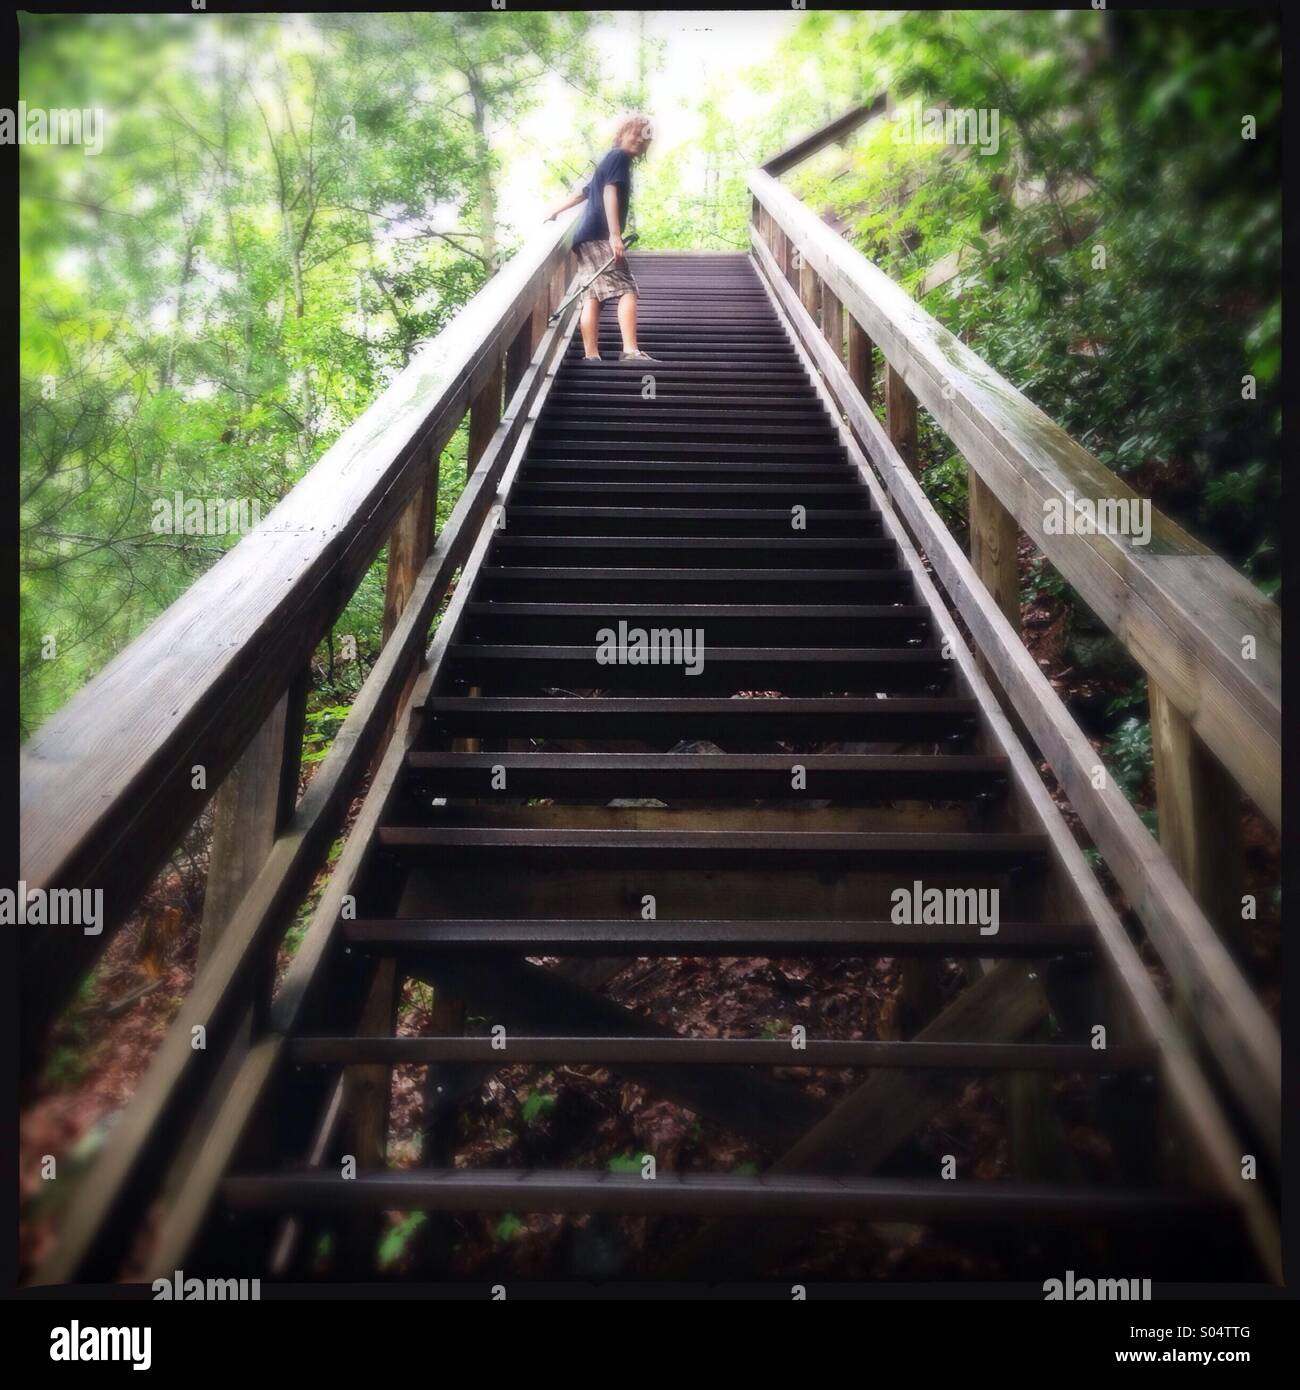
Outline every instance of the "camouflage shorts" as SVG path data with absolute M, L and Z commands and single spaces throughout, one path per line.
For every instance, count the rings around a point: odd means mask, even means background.
M 613 255 L 609 240 L 591 240 L 579 244 L 575 249 L 579 264 L 579 275 L 583 281 L 594 275 L 594 279 L 584 294 L 584 302 L 593 299 L 601 301 L 628 293 L 636 293 L 638 288 L 636 282 L 629 269 L 616 263 L 600 274 L 596 274 Z

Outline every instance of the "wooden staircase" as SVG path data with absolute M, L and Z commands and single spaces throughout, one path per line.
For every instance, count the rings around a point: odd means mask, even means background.
M 310 1272 L 322 1232 L 337 1234 L 330 1274 L 372 1276 L 377 1213 L 415 1210 L 921 1222 L 996 1244 L 1016 1269 L 1141 1249 L 1168 1268 L 1187 1258 L 1186 1230 L 1213 1227 L 1217 1275 L 1236 1222 L 1219 1197 L 1124 1157 L 1151 1139 L 1153 1050 L 1116 1007 L 1096 966 L 1096 923 L 1028 780 L 1037 777 L 977 675 L 943 646 L 950 628 L 911 546 L 875 503 L 766 287 L 744 254 L 633 254 L 642 294 L 641 343 L 661 364 L 621 364 L 611 304 L 601 320 L 602 364 L 584 363 L 573 335 L 520 458 L 506 474 L 503 512 L 469 557 L 405 716 L 410 738 L 355 820 L 356 890 L 326 950 L 293 966 L 274 1017 L 291 1022 L 267 1095 L 223 1163 L 215 1202 L 192 1213 L 184 1268 L 246 1266 L 285 1277 Z M 383 1164 L 388 1069 L 413 1063 L 477 1085 L 492 1068 L 514 1063 L 610 1066 L 741 1130 L 792 1139 L 791 1156 L 760 1176 L 656 1170 L 654 1175 L 455 1167 L 453 1147 L 406 1171 Z M 901 965 L 900 1036 L 879 1039 L 678 1037 L 634 1017 L 536 958 L 590 958 L 607 978 L 632 957 L 660 956 L 897 957 Z M 1078 1076 L 1092 1089 L 1090 1124 L 1116 1152 L 1111 1182 L 1082 1182 L 1065 1146 L 1011 1135 L 1020 1173 L 1001 1181 L 912 1171 L 878 1173 L 902 1145 L 863 1146 L 791 1086 L 754 1069 L 831 1066 L 916 1078 L 921 1102 L 882 1092 L 884 1131 L 905 1107 L 920 1124 L 963 1079 L 982 1073 Z M 620 625 L 702 632 L 703 667 L 601 663 L 597 632 Z M 997 934 L 972 921 L 894 922 L 894 892 L 925 888 L 998 891 Z M 447 1030 L 440 1036 L 396 1037 L 394 1000 L 407 977 L 433 983 Z M 940 990 L 939 960 L 962 961 L 964 988 Z M 713 1266 L 692 1243 L 671 1267 L 686 1274 Z M 357 1097 L 370 1089 L 370 1122 L 357 1129 Z M 1049 1106 L 1046 1080 L 1021 1093 Z
M 778 181 L 786 170 L 890 108 L 883 96 L 856 108 L 750 171 L 750 254 L 635 254 L 643 345 L 660 363 L 622 364 L 608 307 L 599 365 L 580 362 L 572 306 L 574 209 L 539 228 L 325 451 L 278 505 L 29 739 L 22 750 L 21 882 L 31 891 L 103 893 L 96 930 L 27 924 L 16 940 L 22 1084 L 36 1091 L 62 1012 L 200 816 L 214 822 L 200 967 L 148 1069 L 62 1213 L 33 1283 L 83 1286 L 185 1274 L 374 1280 L 388 1212 L 428 1211 L 414 1278 L 446 1276 L 458 1212 L 556 1212 L 608 1222 L 653 1217 L 653 1277 L 795 1277 L 791 1249 L 843 1251 L 826 1222 L 913 1222 L 1005 1275 L 1281 1280 L 1282 1051 L 1276 1019 L 1232 952 L 1242 900 L 1232 870 L 1241 794 L 1281 827 L 1281 619 L 1276 603 L 1156 509 L 1148 546 L 1122 533 L 1062 534 L 1046 517 L 1077 499 L 1136 500 L 1128 486 Z M 498 1070 L 516 1066 L 601 1067 L 683 1107 L 770 1159 L 759 1173 L 540 1171 L 468 1166 L 456 1119 Z M 887 997 L 841 1036 L 687 1037 L 616 1002 L 616 979 L 634 960 L 667 956 L 871 959 Z M 1024 536 L 1146 673 L 1161 826 L 1156 840 L 1021 639 L 1017 555 Z M 383 568 L 382 645 L 325 756 L 299 791 L 313 665 L 356 593 Z M 970 546 L 959 543 L 922 488 L 920 439 L 946 439 L 968 482 Z M 421 1166 L 400 1170 L 386 1152 L 392 1067 L 424 1067 Z M 998 1177 L 935 1163 L 935 1138 L 987 1116 L 978 1094 L 1002 1098 Z M 636 649 L 636 631 L 703 638 L 665 662 L 610 661 L 606 633 Z M 402 1035 L 397 1009 L 408 980 L 434 989 L 426 1036 Z M 441 527 L 437 495 L 464 424 L 468 477 Z M 948 911 L 906 922 L 895 909 L 915 886 L 956 892 Z M 997 890 L 997 933 L 964 907 Z M 1077 832 L 1089 836 L 1104 877 L 1085 860 Z

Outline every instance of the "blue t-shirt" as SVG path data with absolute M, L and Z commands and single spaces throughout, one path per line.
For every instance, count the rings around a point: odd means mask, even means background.
M 604 192 L 607 185 L 616 185 L 621 230 L 625 227 L 631 194 L 631 158 L 626 151 L 616 147 L 606 153 L 597 164 L 591 179 L 585 190 L 587 197 L 586 207 L 574 233 L 572 245 L 576 246 L 586 241 L 610 239 L 610 232 L 604 206 Z

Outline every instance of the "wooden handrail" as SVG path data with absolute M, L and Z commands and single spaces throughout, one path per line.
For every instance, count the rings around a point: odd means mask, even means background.
M 761 169 L 772 177 L 777 177 L 821 149 L 841 139 L 877 115 L 886 111 L 888 103 L 886 95 L 881 94 L 869 102 L 853 108 L 841 116 L 779 152 L 761 165 Z
M 1194 1021 L 1246 1115 L 1276 1162 L 1281 1140 L 1281 1051 L 1279 1034 L 1204 914 L 1113 779 L 1100 788 L 1093 782 L 1096 753 L 924 493 L 842 359 L 838 337 L 817 324 L 766 244 L 756 237 L 753 254 L 775 300 L 791 328 L 828 406 L 841 420 L 841 438 L 883 515 L 887 526 L 905 523 L 898 544 L 909 531 L 973 639 L 979 667 L 999 683 L 1144 924 L 1181 1000 L 1194 1000 Z M 1031 787 L 1074 884 L 1097 928 L 1101 955 L 1127 1003 L 1156 1048 L 1175 1108 L 1202 1151 L 1214 1183 L 1239 1204 L 1265 1265 L 1281 1279 L 1277 1217 L 1256 1185 L 1240 1181 L 1243 1138 L 1232 1126 L 1198 1062 L 1195 1041 L 1176 1025 L 1134 944 L 1046 791 L 1035 777 Z M 973 684 L 985 680 L 965 662 L 964 642 L 949 633 L 956 660 Z M 936 613 L 947 605 L 933 591 L 928 596 Z
M 429 626 L 445 600 L 455 575 L 482 557 L 504 475 L 516 465 L 572 331 L 573 310 L 539 337 L 534 358 L 520 379 L 507 409 L 416 579 L 406 603 L 326 757 L 202 970 L 98 1159 L 92 1178 L 78 1189 L 61 1227 L 58 1245 L 38 1272 L 36 1283 L 60 1283 L 114 1277 L 139 1217 L 168 1167 L 175 1163 L 188 1127 L 223 1070 L 216 1062 L 234 1050 L 259 968 L 317 876 L 366 771 L 380 752 L 414 659 L 423 653 L 425 664 L 415 688 L 426 688 L 450 637 L 445 623 L 426 647 Z M 312 927 L 265 1024 L 271 1033 L 243 1059 L 255 1069 L 278 1052 L 277 1027 L 290 1000 L 301 1000 L 302 960 L 329 939 L 338 915 L 338 898 L 352 889 L 349 868 L 369 841 L 354 830 L 312 918 Z M 410 730 L 399 727 L 370 783 L 372 792 L 390 767 L 401 764 Z M 234 1142 L 238 1133 L 225 1133 L 203 1147 L 208 1162 L 216 1143 Z M 206 1050 L 192 1049 L 194 1027 L 206 1029 Z M 540 328 L 551 305 L 545 297 L 533 323 Z M 452 597 L 449 616 L 468 593 L 467 585 Z
M 241 540 L 30 739 L 21 757 L 21 876 L 29 889 L 103 889 L 103 935 L 47 927 L 23 933 L 23 1046 L 28 1059 L 56 1009 L 125 916 L 186 828 L 193 823 L 343 609 L 475 398 L 499 374 L 501 362 L 566 264 L 576 209 L 537 232 L 338 439 L 260 525 Z
M 1280 825 L 1280 617 L 1277 607 L 1208 548 L 1152 508 L 1150 545 L 1114 533 L 1056 534 L 1048 519 L 1073 514 L 1075 501 L 1112 499 L 1138 503 L 1138 495 L 922 308 L 887 276 L 761 169 L 749 175 L 749 187 L 758 205 L 880 349 L 896 377 L 937 420 L 975 472 L 1037 546 L 1120 640 L 1269 819 Z
M 1281 1049 L 1278 1033 L 1216 932 L 1113 779 L 1095 785 L 1096 752 L 977 575 L 882 428 L 829 341 L 818 332 L 765 244 L 754 246 L 758 263 L 834 400 L 835 406 L 947 590 L 948 596 L 1038 749 L 1046 759 L 1144 926 L 1180 997 L 1197 999 L 1196 1022 L 1273 1152 L 1280 1146 Z M 1126 958 L 1133 953 L 1126 936 L 1121 944 Z M 1124 971 L 1130 982 L 1136 979 L 1131 968 Z

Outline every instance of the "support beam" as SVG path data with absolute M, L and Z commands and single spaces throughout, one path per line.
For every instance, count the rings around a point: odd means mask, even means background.
M 952 1088 L 931 1084 L 914 1073 L 878 1070 L 766 1170 L 770 1174 L 868 1174 L 879 1168 L 912 1134 L 952 1099 Z M 1046 1013 L 1046 1000 L 1026 963 L 1004 962 L 968 988 L 917 1036 L 920 1042 L 1014 1042 L 1031 1030 Z M 671 1257 L 663 1273 L 668 1277 L 703 1277 L 724 1271 L 741 1234 L 731 1222 L 714 1221 Z M 756 1277 L 764 1262 L 808 1235 L 806 1222 L 773 1220 L 745 1225 L 742 1244 L 747 1272 Z
M 639 1014 L 573 983 L 556 972 L 519 961 L 501 962 L 445 959 L 427 976 L 408 963 L 412 978 L 425 979 L 466 1000 L 490 1019 L 522 1033 L 532 1030 L 545 1033 L 573 1030 L 618 1037 L 673 1036 L 668 1030 L 653 1026 Z M 744 1068 L 721 1065 L 712 1069 L 675 1068 L 667 1064 L 621 1065 L 620 1073 L 740 1134 L 788 1144 L 823 1117 L 822 1108 L 793 1087 Z

